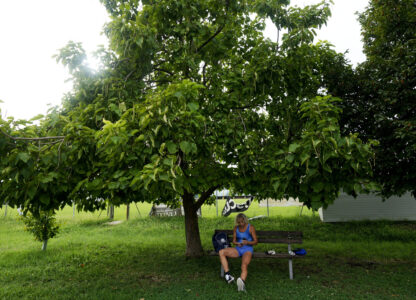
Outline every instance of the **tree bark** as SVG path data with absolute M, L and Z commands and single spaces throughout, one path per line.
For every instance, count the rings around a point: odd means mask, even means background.
M 42 250 L 42 251 L 46 251 L 47 245 L 48 240 L 47 239 L 43 241 Z
M 196 202 L 193 194 L 186 192 L 182 197 L 185 216 L 186 245 L 186 257 L 200 257 L 204 255 L 202 246 L 200 236 L 198 221 L 198 215 L 197 213 L 203 204 L 219 186 L 218 185 L 210 188 L 206 191 L 202 193 Z
M 182 197 L 185 216 L 185 222 L 186 244 L 186 256 L 191 258 L 200 257 L 204 255 L 203 250 L 201 242 L 198 221 L 197 211 L 198 207 L 195 206 L 193 195 L 189 193 L 185 192 L 185 193 Z
M 109 210 L 109 219 L 112 220 L 114 219 L 114 205 L 110 205 Z

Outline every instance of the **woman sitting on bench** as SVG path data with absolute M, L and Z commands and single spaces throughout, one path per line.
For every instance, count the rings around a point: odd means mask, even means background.
M 254 226 L 250 225 L 247 218 L 245 214 L 239 213 L 236 217 L 234 230 L 233 235 L 233 243 L 237 246 L 234 248 L 226 248 L 219 251 L 220 260 L 223 268 L 225 272 L 225 280 L 229 283 L 233 282 L 234 278 L 229 272 L 229 268 L 228 264 L 227 257 L 235 258 L 236 257 L 242 257 L 241 272 L 240 276 L 237 280 L 238 291 L 245 291 L 245 281 L 247 277 L 247 268 L 251 260 L 253 251 L 253 246 L 258 243 L 256 232 Z

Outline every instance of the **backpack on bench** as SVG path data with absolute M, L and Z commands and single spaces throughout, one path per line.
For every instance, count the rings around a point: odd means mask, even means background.
M 231 246 L 226 233 L 224 232 L 218 232 L 213 235 L 212 240 L 215 252 L 217 252 L 217 253 L 222 249 L 227 248 Z

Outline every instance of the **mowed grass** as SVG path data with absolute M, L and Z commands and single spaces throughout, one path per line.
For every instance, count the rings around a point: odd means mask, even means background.
M 304 244 L 299 245 L 308 251 L 306 258 L 294 260 L 294 281 L 288 279 L 288 260 L 276 259 L 256 259 L 250 264 L 247 282 L 247 293 L 238 293 L 235 285 L 227 285 L 219 275 L 220 268 L 218 257 L 204 257 L 200 259 L 186 259 L 184 255 L 185 249 L 184 217 L 148 217 L 151 206 L 147 204 L 138 204 L 140 215 L 134 205 L 130 207 L 130 221 L 125 221 L 126 207 L 115 208 L 115 220 L 124 220 L 120 225 L 107 225 L 108 219 L 105 211 L 93 213 L 77 212 L 73 215 L 72 206 L 59 212 L 57 218 L 61 225 L 60 235 L 49 241 L 47 252 L 40 251 L 41 243 L 34 241 L 31 235 L 23 231 L 23 224 L 17 220 L 18 213 L 8 207 L 8 215 L 4 217 L 5 209 L 0 210 L 0 299 L 416 299 L 415 275 L 416 271 L 416 222 L 360 222 L 328 224 L 320 222 L 318 214 L 305 209 L 299 217 L 300 207 L 269 207 L 269 217 L 250 221 L 259 230 L 301 230 L 304 234 Z M 216 205 L 203 207 L 199 224 L 204 250 L 210 250 L 212 233 L 215 228 L 233 228 L 234 214 L 227 218 L 216 216 Z M 267 214 L 267 209 L 254 202 L 246 213 L 250 217 Z M 273 249 L 279 252 L 287 251 L 286 246 L 258 245 L 256 251 Z M 231 272 L 238 277 L 240 266 L 240 259 L 233 259 L 231 263 Z M 219 215 L 224 204 L 220 202 Z

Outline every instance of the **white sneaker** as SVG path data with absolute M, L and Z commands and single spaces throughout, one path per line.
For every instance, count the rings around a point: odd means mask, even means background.
M 244 281 L 240 278 L 238 278 L 237 281 L 238 291 L 243 291 L 245 292 L 246 290 Z
M 232 275 L 228 274 L 225 275 L 225 280 L 228 281 L 226 282 L 230 284 L 231 283 L 234 281 L 234 277 Z

